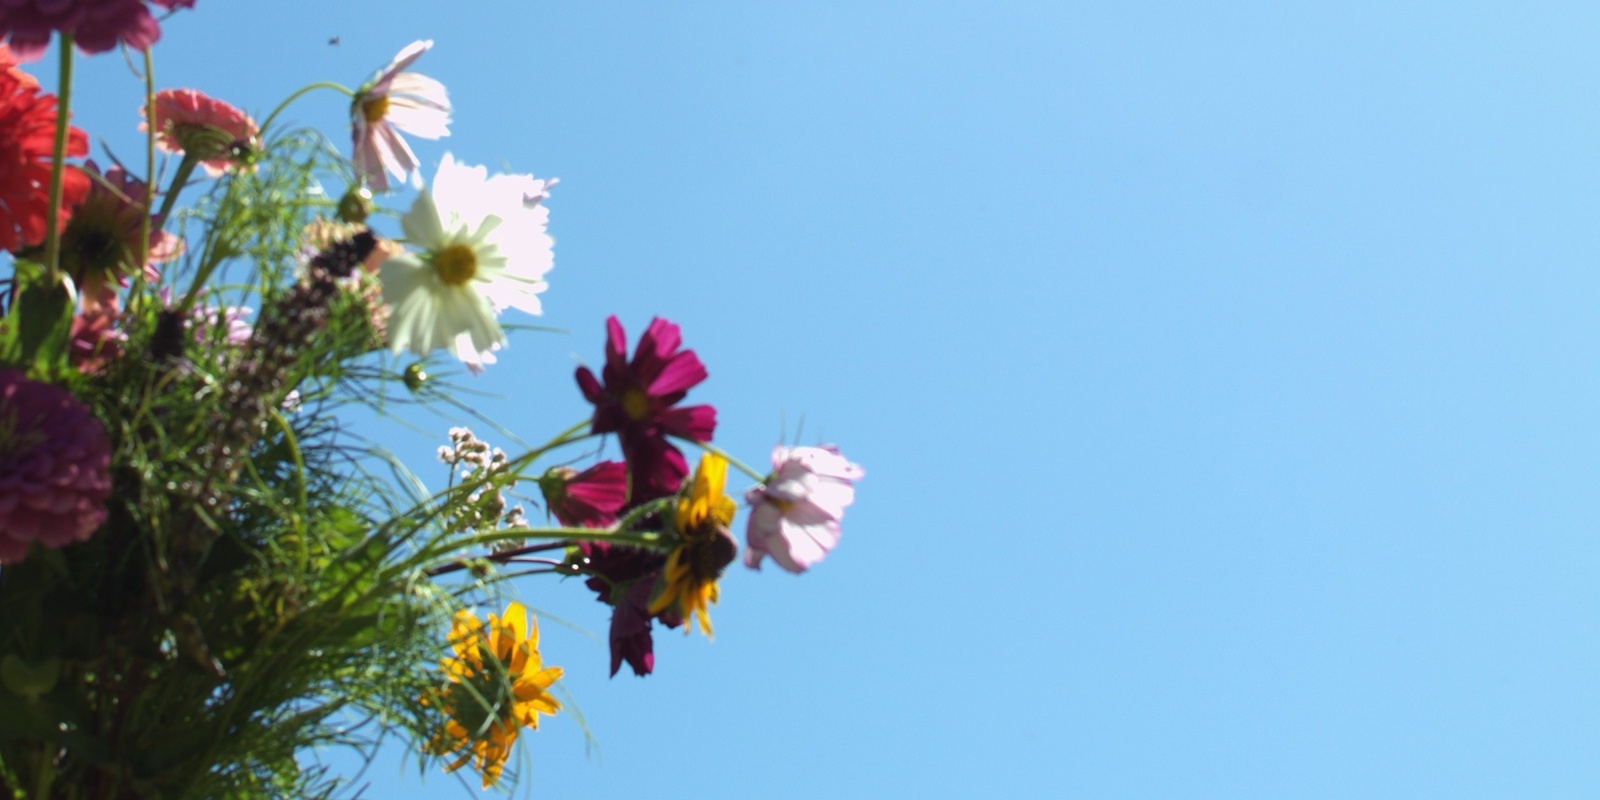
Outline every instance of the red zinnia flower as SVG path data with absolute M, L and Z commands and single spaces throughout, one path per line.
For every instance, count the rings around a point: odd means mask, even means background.
M 710 404 L 675 408 L 691 388 L 706 379 L 708 373 L 693 350 L 681 350 L 680 326 L 656 317 L 640 339 L 631 363 L 626 359 L 626 334 L 614 315 L 607 320 L 608 337 L 602 383 L 587 367 L 580 367 L 575 376 L 584 395 L 596 408 L 591 428 L 594 433 L 616 432 L 632 477 L 632 504 L 673 494 L 689 471 L 682 452 L 664 438 L 669 435 L 704 443 L 711 440 L 716 422 L 716 411 Z
M 552 468 L 538 481 L 549 511 L 565 526 L 574 527 L 605 527 L 613 524 L 626 499 L 627 489 L 626 466 L 620 462 L 603 461 L 581 472 L 565 467 Z
M 85 53 L 105 52 L 122 43 L 136 50 L 145 50 L 160 38 L 160 27 L 142 0 L 0 0 L 0 38 L 9 36 L 11 46 L 23 60 L 33 60 L 43 54 L 54 32 L 73 32 L 76 46 Z M 150 0 L 163 9 L 192 8 L 196 0 Z
M 55 129 L 58 115 L 55 95 L 41 93 L 36 83 L 31 84 L 18 77 L 21 73 L 0 70 L 0 249 L 14 251 L 44 242 L 47 232 L 51 168 Z M 75 168 L 68 168 L 63 175 L 63 205 L 58 222 L 63 228 L 69 219 L 68 208 L 80 202 L 88 191 L 88 178 Z M 66 156 L 82 156 L 88 153 L 87 137 L 82 130 L 70 126 Z
M 20 59 L 15 55 L 8 45 L 0 42 L 0 72 L 19 81 L 26 87 L 38 87 L 37 79 L 23 71 L 19 67 Z

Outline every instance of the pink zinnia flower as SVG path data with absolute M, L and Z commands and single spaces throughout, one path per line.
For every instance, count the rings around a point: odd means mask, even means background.
M 596 406 L 591 428 L 594 433 L 616 432 L 632 477 L 631 502 L 636 504 L 675 493 L 688 471 L 683 454 L 664 437 L 669 435 L 695 441 L 710 442 L 716 423 L 716 411 L 711 405 L 676 407 L 691 388 L 706 379 L 708 373 L 693 350 L 679 350 L 682 342 L 679 325 L 656 317 L 640 339 L 631 363 L 626 356 L 626 333 L 615 315 L 607 319 L 606 362 L 602 371 L 603 384 L 587 367 L 580 367 L 575 375 L 585 398 Z
M 43 54 L 54 32 L 72 32 L 77 49 L 90 54 L 108 51 L 123 43 L 135 50 L 144 50 L 160 39 L 160 26 L 142 0 L 0 0 L 0 37 L 9 37 L 12 48 L 21 59 L 31 61 Z M 164 9 L 192 8 L 196 0 L 150 0 Z
M 122 344 L 127 340 L 127 335 L 114 327 L 119 318 L 119 312 L 113 295 L 112 302 L 93 305 L 80 311 L 72 320 L 68 352 L 70 364 L 84 374 L 92 374 L 99 371 L 112 361 L 123 356 Z
M 753 487 L 745 496 L 752 507 L 747 529 L 746 565 L 758 569 L 764 556 L 769 556 L 784 569 L 798 574 L 822 559 L 840 540 L 840 519 L 854 498 L 854 482 L 864 475 L 862 468 L 848 461 L 833 447 L 780 447 L 774 449 L 772 457 L 774 473 L 764 486 Z
M 104 521 L 112 483 L 109 473 L 111 447 L 104 429 L 88 408 L 61 387 L 29 380 L 19 370 L 0 370 L 0 564 L 22 561 L 34 541 L 52 549 L 88 539 Z
M 572 527 L 607 527 L 614 523 L 627 495 L 627 477 L 625 464 L 613 461 L 603 461 L 581 472 L 565 467 L 553 468 L 540 478 L 539 484 L 548 509 L 562 525 Z
M 241 155 L 253 149 L 259 131 L 253 119 L 235 106 L 192 89 L 168 89 L 155 94 L 155 125 L 157 146 L 165 152 L 186 154 L 200 161 L 212 177 L 220 176 L 231 165 L 239 163 Z M 148 130 L 147 123 L 140 123 L 140 132 Z
M 374 190 L 389 190 L 387 172 L 402 180 L 416 173 L 420 163 L 400 131 L 429 140 L 448 136 L 451 108 L 445 88 L 438 81 L 416 73 L 403 71 L 432 46 L 432 41 L 416 41 L 406 47 L 366 85 L 356 92 L 351 107 L 354 146 L 352 164 Z

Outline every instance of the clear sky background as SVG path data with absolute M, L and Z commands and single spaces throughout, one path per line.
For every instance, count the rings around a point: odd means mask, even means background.
M 570 714 L 524 738 L 523 785 L 534 797 L 765 798 L 1415 798 L 1594 797 L 1600 790 L 1600 424 L 1600 226 L 1600 12 L 1592 3 L 950 2 L 284 0 L 269 4 L 205 0 L 169 21 L 156 58 L 159 85 L 196 87 L 262 114 L 312 80 L 359 84 L 413 38 L 437 42 L 416 68 L 445 82 L 457 109 L 451 138 L 418 146 L 429 175 L 446 149 L 464 161 L 562 179 L 549 202 L 557 256 L 541 322 L 571 333 L 522 333 L 475 388 L 501 395 L 478 408 L 535 441 L 586 415 L 571 369 L 601 361 L 604 317 L 615 312 L 635 335 L 657 313 L 680 323 L 712 375 L 690 398 L 720 408 L 717 443 L 758 466 L 779 437 L 835 442 L 867 469 L 840 548 L 805 577 L 732 568 L 714 616 L 717 640 L 659 634 L 657 675 L 606 679 L 606 609 L 576 582 L 522 581 L 523 600 L 590 633 L 543 621 L 545 659 L 559 666 L 601 749 L 593 755 Z M 132 153 L 138 85 L 115 54 L 80 62 L 78 121 L 94 135 Z M 475 795 L 445 774 L 401 772 L 397 746 L 367 773 L 374 799 Z M 429 436 L 390 427 L 377 432 L 431 479 L 448 420 L 417 416 Z M 344 139 L 343 97 L 310 95 L 289 116 Z

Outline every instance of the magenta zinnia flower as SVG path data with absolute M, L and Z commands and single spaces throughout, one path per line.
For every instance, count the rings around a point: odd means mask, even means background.
M 402 180 L 415 173 L 420 163 L 400 131 L 426 139 L 437 139 L 448 135 L 451 108 L 445 88 L 434 79 L 405 70 L 433 45 L 432 41 L 420 40 L 407 46 L 367 84 L 356 92 L 351 107 L 354 146 L 352 164 L 374 190 L 388 191 L 388 172 Z
M 591 428 L 594 433 L 616 432 L 632 477 L 630 502 L 636 504 L 675 493 L 688 471 L 685 458 L 666 436 L 705 442 L 711 441 L 716 422 L 716 411 L 711 405 L 676 407 L 691 388 L 706 379 L 708 373 L 693 350 L 681 350 L 680 326 L 656 317 L 640 339 L 631 362 L 626 359 L 626 333 L 615 315 L 607 320 L 608 339 L 601 383 L 587 367 L 580 367 L 575 376 L 585 397 L 596 406 Z
M 779 445 L 772 454 L 774 472 L 766 484 L 750 489 L 745 498 L 752 506 L 747 529 L 746 565 L 758 569 L 763 558 L 769 556 L 785 570 L 798 574 L 823 558 L 839 541 L 841 520 L 845 510 L 854 500 L 854 482 L 865 474 L 861 467 L 848 461 L 833 447 L 786 447 Z
M 198 160 L 212 177 L 221 176 L 230 165 L 239 163 L 241 154 L 254 149 L 258 129 L 253 119 L 237 107 L 193 89 L 168 89 L 155 94 L 155 127 L 157 148 L 170 153 L 185 153 Z M 139 131 L 148 131 L 147 123 L 141 123 Z M 141 106 L 141 115 L 147 111 Z
M 88 408 L 61 387 L 29 380 L 19 370 L 0 370 L 0 564 L 21 562 L 33 541 L 53 549 L 88 539 L 106 519 L 106 503 L 112 487 L 109 472 L 111 447 L 104 429 Z
M 19 58 L 32 61 L 42 55 L 54 32 L 72 32 L 77 49 L 90 54 L 108 51 L 123 43 L 134 50 L 145 50 L 160 38 L 160 26 L 142 0 L 0 0 L 0 37 L 9 37 L 11 46 Z M 192 8 L 196 0 L 150 0 L 164 9 Z
M 554 467 L 539 479 L 539 484 L 548 509 L 562 525 L 572 527 L 607 527 L 615 522 L 619 511 L 627 500 L 626 467 L 622 462 L 603 461 L 581 472 L 565 467 Z

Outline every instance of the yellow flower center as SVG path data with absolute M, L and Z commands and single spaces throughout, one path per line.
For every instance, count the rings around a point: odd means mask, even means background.
M 475 276 L 477 271 L 477 256 L 470 246 L 463 244 L 451 244 L 433 256 L 433 265 L 440 279 L 446 284 L 452 286 L 460 286 L 465 284 Z
M 388 111 L 390 103 L 388 96 L 377 96 L 364 101 L 361 106 L 362 113 L 367 124 L 374 124 L 384 119 Z
M 631 388 L 626 390 L 621 399 L 621 404 L 624 411 L 633 421 L 642 421 L 650 415 L 650 401 L 645 392 L 637 388 Z

